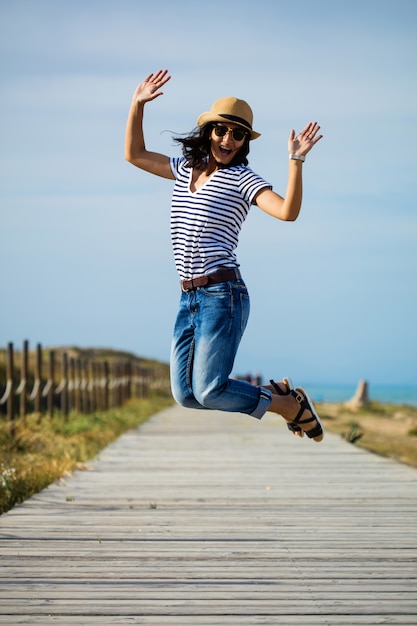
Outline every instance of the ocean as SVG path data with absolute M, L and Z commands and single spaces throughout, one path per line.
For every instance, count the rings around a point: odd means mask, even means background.
M 389 385 L 373 384 L 368 382 L 368 392 L 370 400 L 383 403 L 402 404 L 417 406 L 417 385 Z M 354 395 L 358 385 L 333 385 L 305 384 L 305 387 L 313 401 L 320 402 L 344 402 L 350 400 Z

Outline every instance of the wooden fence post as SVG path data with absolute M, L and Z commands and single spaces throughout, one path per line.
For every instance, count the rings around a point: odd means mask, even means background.
M 28 340 L 24 340 L 22 348 L 21 359 L 21 366 L 20 383 L 16 391 L 16 395 L 20 395 L 19 402 L 19 414 L 21 419 L 25 422 L 26 414 L 26 392 L 27 388 L 28 366 Z
M 100 367 L 100 363 L 96 362 L 93 362 L 93 390 L 95 406 L 95 410 L 101 410 L 101 397 L 100 393 L 101 389 Z
M 132 395 L 132 366 L 131 361 L 127 361 L 125 365 L 126 388 L 125 396 L 124 398 L 124 402 L 125 402 L 131 399 Z
M 75 364 L 75 409 L 77 413 L 81 413 L 81 392 L 82 394 L 81 385 L 81 359 L 77 357 Z
M 120 366 L 120 387 L 119 406 L 123 406 L 124 402 L 125 402 L 127 390 L 126 381 L 126 363 L 121 361 Z
M 75 360 L 73 356 L 68 359 L 68 408 L 69 412 L 74 409 L 75 401 Z
M 41 344 L 38 343 L 36 349 L 35 372 L 35 377 L 33 394 L 34 406 L 35 413 L 39 413 L 40 415 L 42 409 L 41 402 L 42 395 L 41 394 L 42 368 L 42 351 Z
M 95 411 L 96 407 L 95 402 L 94 376 L 94 365 L 92 361 L 88 361 L 88 381 L 89 401 L 90 413 Z
M 14 390 L 15 386 L 14 379 L 14 368 L 13 347 L 13 343 L 8 343 L 6 361 L 6 387 L 2 397 L 0 399 L 0 405 L 6 404 L 8 420 L 11 434 L 15 434 L 15 421 L 14 397 L 15 395 Z
M 14 397 L 14 386 L 15 388 L 14 379 L 14 360 L 13 343 L 9 343 L 7 350 L 7 386 L 9 389 L 9 394 L 7 398 L 7 412 L 10 429 L 13 436 L 15 433 L 15 420 Z M 7 387 L 6 390 L 7 393 Z
M 120 406 L 120 365 L 117 361 L 113 361 L 112 368 L 112 406 L 116 407 Z
M 88 379 L 88 364 L 87 360 L 83 360 L 81 365 L 82 373 L 82 410 L 83 414 L 89 414 L 89 402 Z
M 66 352 L 63 352 L 61 358 L 62 365 L 61 366 L 61 382 L 60 386 L 61 404 L 61 413 L 66 417 L 68 417 L 68 363 L 68 356 Z
M 103 368 L 102 375 L 103 377 L 102 394 L 103 401 L 102 410 L 107 411 L 109 407 L 109 365 L 107 361 L 103 361 Z
M 49 375 L 48 382 L 46 387 L 47 405 L 48 414 L 50 418 L 52 418 L 54 409 L 54 388 L 55 382 L 54 384 L 55 366 L 55 352 L 50 350 L 49 355 Z

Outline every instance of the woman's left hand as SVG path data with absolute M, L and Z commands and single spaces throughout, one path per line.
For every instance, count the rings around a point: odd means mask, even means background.
M 296 154 L 300 156 L 305 156 L 324 135 L 317 135 L 321 127 L 315 122 L 310 122 L 305 127 L 296 137 L 295 135 L 295 131 L 291 130 L 288 142 L 288 148 L 289 154 Z

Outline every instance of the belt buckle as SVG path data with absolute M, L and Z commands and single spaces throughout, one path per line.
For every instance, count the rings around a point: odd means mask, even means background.
M 182 292 L 186 293 L 192 289 L 192 286 L 188 288 L 186 287 L 185 286 L 186 283 L 190 283 L 190 280 L 188 279 L 183 279 L 185 280 L 181 280 L 180 285 L 181 283 L 181 288 Z
M 188 292 L 193 290 L 198 287 L 207 285 L 209 281 L 209 277 L 205 275 L 190 279 L 186 279 L 181 282 L 181 287 L 183 292 Z M 188 288 L 184 287 L 185 283 L 190 283 L 190 287 Z

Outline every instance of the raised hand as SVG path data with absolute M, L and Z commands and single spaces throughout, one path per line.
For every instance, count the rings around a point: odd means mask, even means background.
M 163 92 L 159 90 L 172 78 L 168 74 L 168 70 L 159 70 L 154 74 L 150 74 L 139 84 L 134 93 L 133 98 L 133 102 L 144 103 L 155 99 L 163 94 Z
M 296 137 L 295 135 L 295 131 L 291 130 L 288 142 L 288 148 L 289 154 L 296 154 L 304 157 L 323 136 L 324 135 L 317 135 L 321 127 L 315 122 L 310 122 L 305 127 Z

